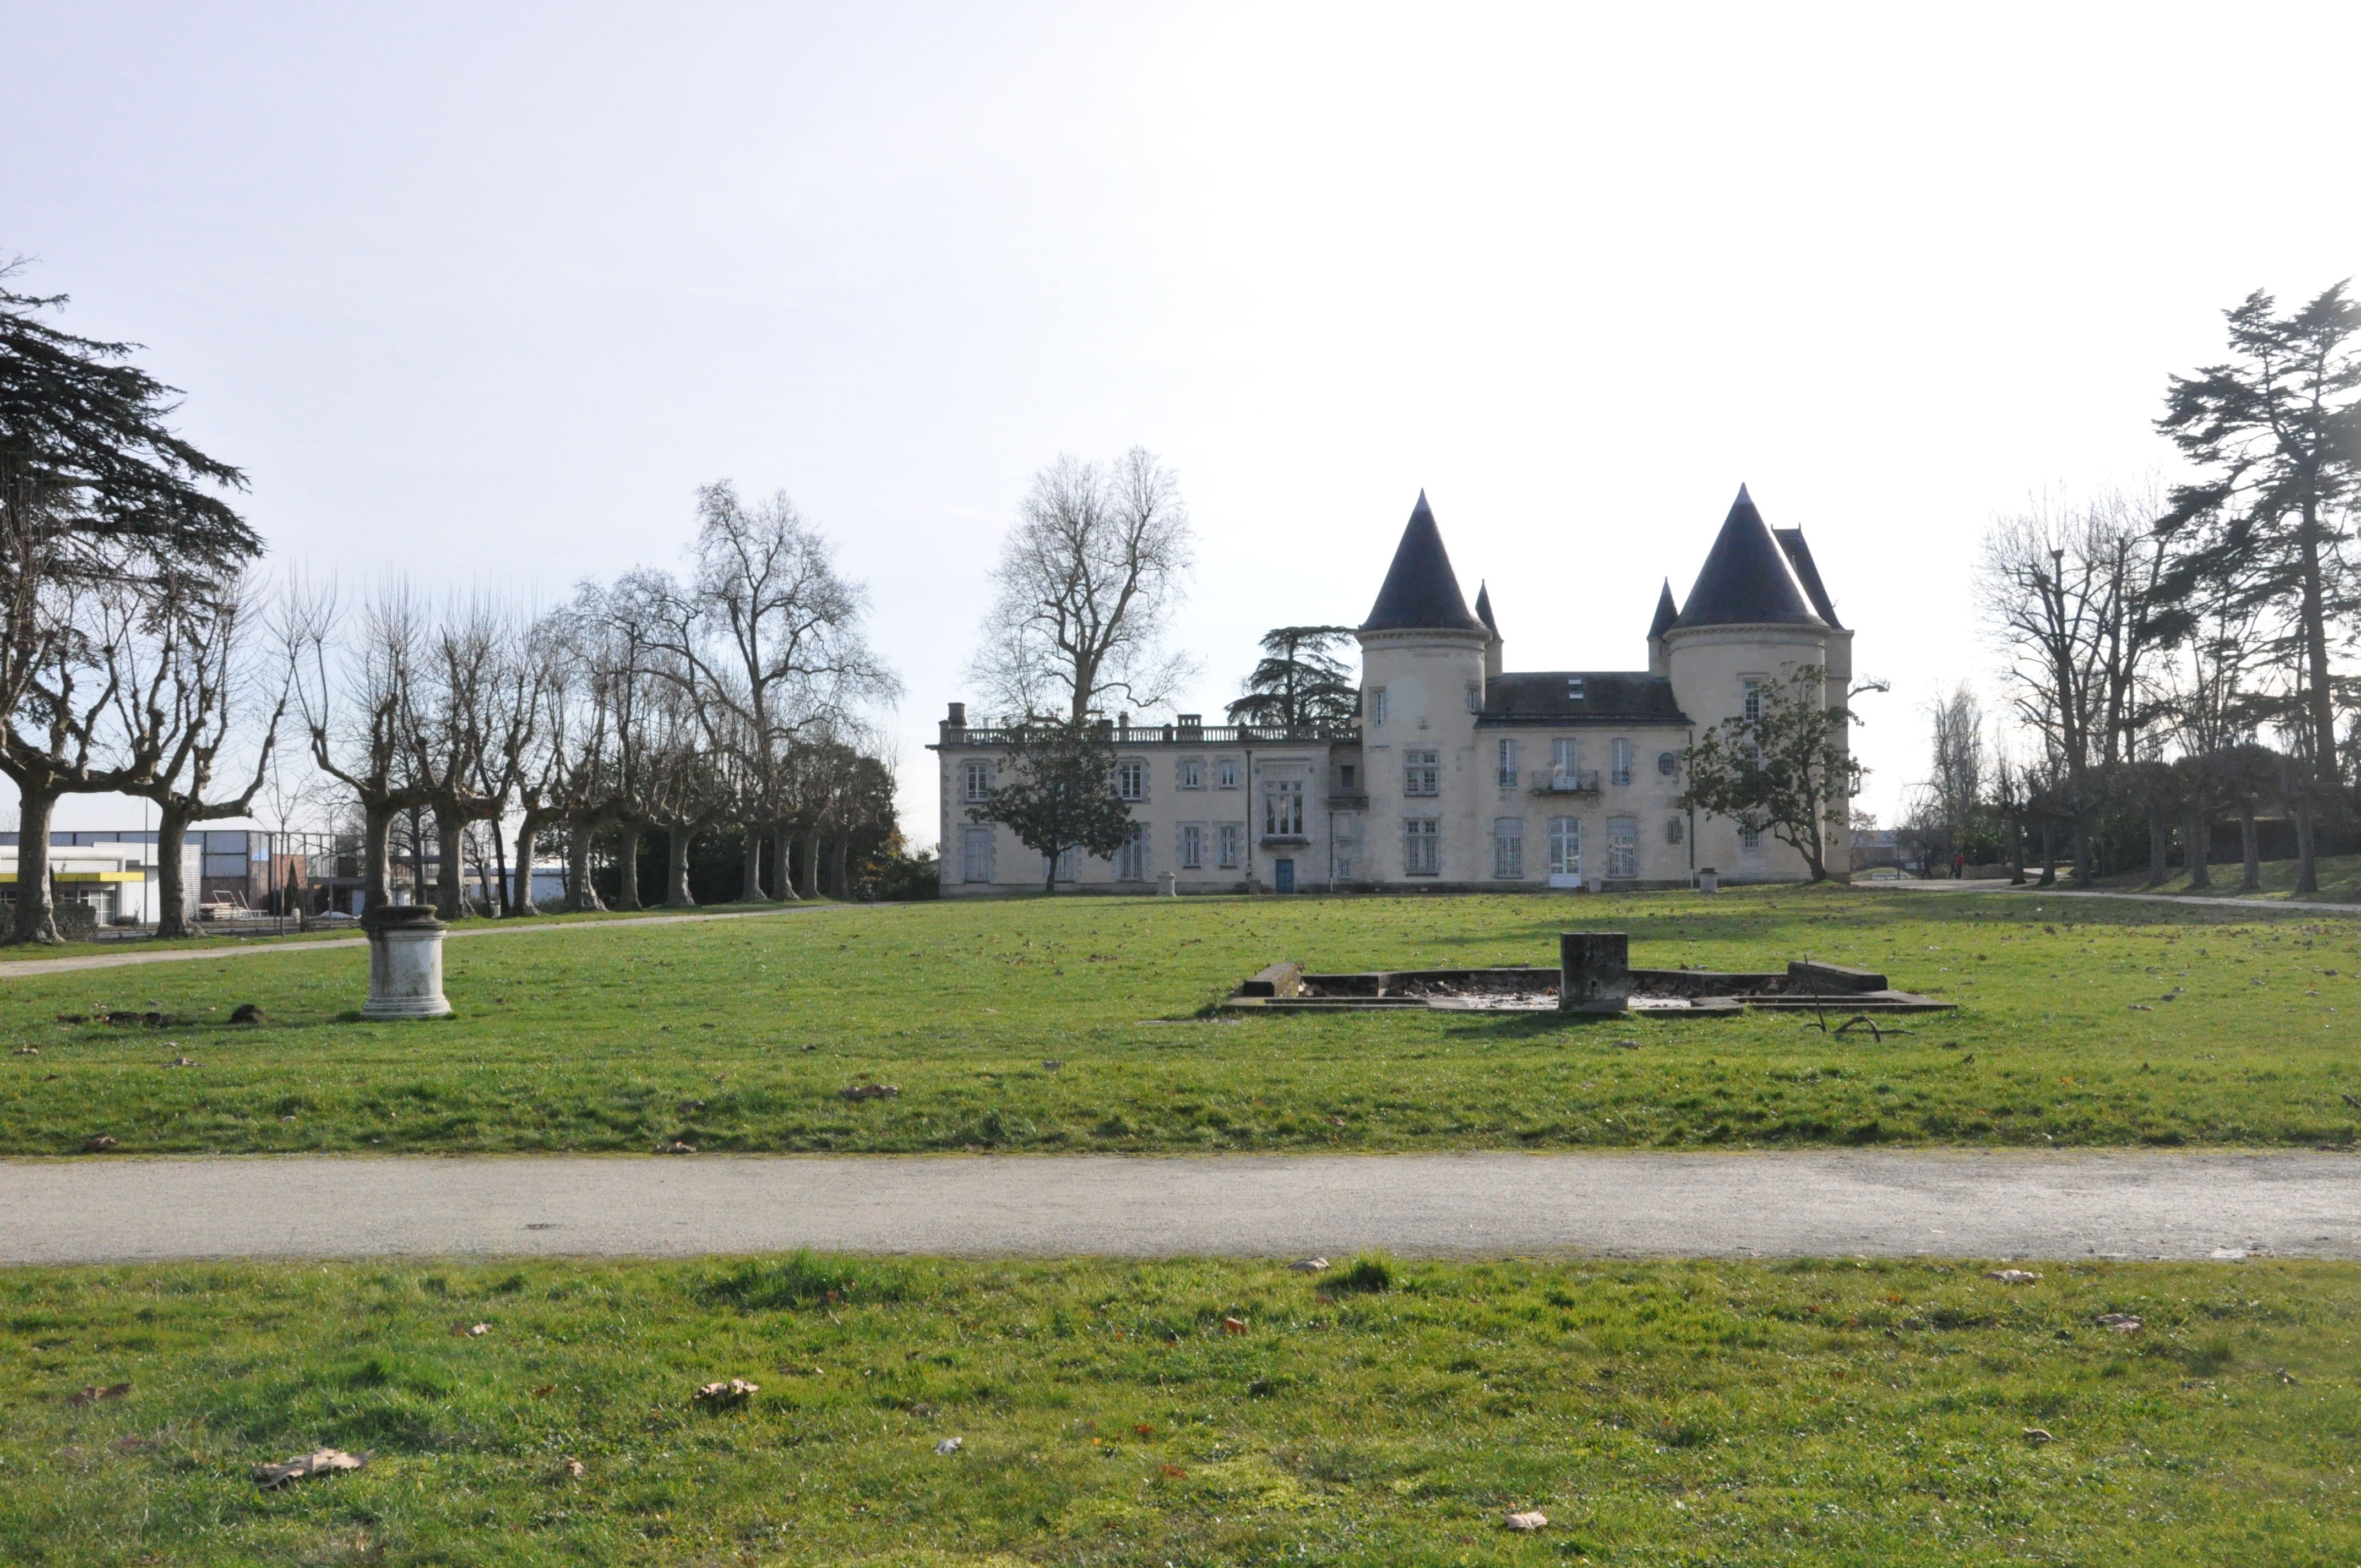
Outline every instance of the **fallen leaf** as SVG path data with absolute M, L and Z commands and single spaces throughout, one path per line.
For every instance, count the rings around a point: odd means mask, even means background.
M 484 1322 L 478 1322 L 468 1325 L 459 1325 L 455 1332 L 468 1337 L 480 1336 L 489 1332 L 490 1324 Z
M 1234 1316 L 1223 1318 L 1221 1328 L 1224 1334 L 1243 1335 L 1248 1332 L 1248 1326 L 1246 1321 Z
M 197 1065 L 192 1059 L 185 1057 L 177 1057 L 166 1065 L 172 1068 L 192 1068 Z
M 258 1487 L 265 1491 L 276 1489 L 293 1480 L 332 1472 L 358 1470 L 366 1465 L 371 1456 L 367 1453 L 357 1455 L 331 1448 L 323 1448 L 280 1464 L 258 1466 L 254 1474 Z
M 81 1146 L 82 1152 L 91 1153 L 110 1151 L 119 1146 L 117 1138 L 105 1135 L 96 1135 L 84 1139 Z
M 655 1152 L 666 1155 L 693 1155 L 697 1152 L 697 1146 L 678 1140 L 659 1146 Z
M 1328 1260 L 1323 1256 L 1315 1256 L 1293 1263 L 1289 1266 L 1289 1271 L 1301 1273 L 1315 1273 L 1327 1270 L 1331 1266 Z
M 841 1097 L 855 1102 L 897 1097 L 900 1091 L 897 1086 L 870 1083 L 848 1087 L 839 1091 Z
M 1545 1515 L 1538 1510 L 1510 1513 L 1503 1520 L 1506 1528 L 1512 1530 L 1528 1532 L 1536 1531 L 1545 1527 L 1548 1521 Z
M 79 1407 L 123 1398 L 132 1390 L 133 1384 L 126 1381 L 119 1384 L 102 1387 L 94 1386 L 86 1387 L 78 1393 L 69 1397 L 68 1404 Z
M 1983 1277 L 2008 1285 L 2022 1285 L 2037 1282 L 2042 1277 L 2039 1274 L 2020 1269 L 2005 1268 L 1984 1272 Z
M 39 1056 L 40 1052 L 38 1047 L 31 1046 L 25 1046 L 16 1048 L 16 1054 L 22 1056 Z M 2352 1096 L 2345 1097 L 2350 1100 Z
M 2122 1313 L 2109 1313 L 2098 1316 L 2093 1321 L 2095 1325 L 2111 1329 L 2115 1332 L 2126 1334 L 2139 1332 L 2145 1325 L 2143 1320 L 2136 1315 Z
M 553 1384 L 536 1387 L 529 1391 L 533 1397 L 544 1397 L 555 1392 L 557 1386 Z
M 941 1456 L 948 1456 L 961 1452 L 963 1447 L 963 1439 L 957 1437 L 949 1437 L 939 1442 L 935 1446 L 935 1453 Z
M 744 1406 L 754 1393 L 759 1392 L 759 1385 L 739 1378 L 732 1378 L 725 1382 L 716 1382 L 700 1386 L 693 1396 L 696 1400 L 711 1408 L 735 1408 Z
M 2055 1441 L 2051 1433 L 2043 1429 L 2036 1428 L 2024 1429 L 2022 1436 L 2029 1445 L 2038 1447 Z
M 580 1459 L 569 1456 L 564 1460 L 564 1470 L 569 1477 L 579 1478 L 587 1475 L 587 1467 Z

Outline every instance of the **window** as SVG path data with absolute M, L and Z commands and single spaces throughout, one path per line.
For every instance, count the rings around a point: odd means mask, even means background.
M 1670 845 L 1679 845 L 1684 841 L 1685 832 L 1685 825 L 1682 818 L 1676 816 L 1666 818 L 1665 826 L 1665 842 Z
M 1467 711 L 1471 713 L 1481 713 L 1483 707 L 1483 687 L 1480 682 L 1472 681 L 1466 684 L 1466 696 Z
M 1578 741 L 1570 738 L 1559 738 L 1552 741 L 1552 774 L 1561 777 L 1569 777 L 1576 772 L 1578 760 Z
M 1130 825 L 1129 837 L 1117 852 L 1116 875 L 1120 881 L 1145 881 L 1148 877 L 1148 829 L 1145 824 L 1136 822 Z
M 989 883 L 993 880 L 994 833 L 990 826 L 963 828 L 961 835 L 961 881 L 968 883 Z
M 1356 770 L 1354 764 L 1341 764 L 1338 769 L 1340 791 L 1349 793 L 1354 790 Z
M 1204 766 L 1202 758 L 1183 758 L 1178 763 L 1178 787 L 1184 790 L 1200 790 L 1204 788 Z
M 1498 782 L 1500 788 L 1514 788 L 1518 780 L 1518 741 L 1505 737 L 1498 741 Z
M 1078 880 L 1080 851 L 1078 848 L 1071 846 L 1060 852 L 1056 858 L 1053 877 L 1057 882 L 1073 883 Z
M 1551 819 L 1548 830 L 1549 872 L 1554 876 L 1579 877 L 1581 873 L 1581 823 L 1579 817 L 1559 817 Z
M 1633 749 L 1630 740 L 1617 737 L 1611 743 L 1611 783 L 1617 786 L 1627 786 L 1631 783 L 1633 769 Z
M 1388 695 L 1386 687 L 1379 685 L 1367 688 L 1366 708 L 1369 722 L 1372 726 L 1382 727 L 1386 724 L 1388 716 Z
M 1523 823 L 1521 818 L 1496 819 L 1493 837 L 1494 877 L 1503 879 L 1521 878 L 1524 874 L 1522 864 Z
M 1566 695 L 1569 701 L 1576 702 L 1583 701 L 1585 697 L 1585 681 L 1583 677 L 1571 676 L 1566 679 Z
M 1183 824 L 1179 827 L 1178 850 L 1180 868 L 1185 870 L 1202 870 L 1204 828 L 1202 824 Z
M 1656 769 L 1660 775 L 1668 778 L 1676 774 L 1679 765 L 1679 759 L 1676 753 L 1667 751 L 1660 753 L 1656 761 Z
M 1634 879 L 1638 876 L 1638 823 L 1636 818 L 1620 817 L 1610 819 L 1608 826 L 1608 878 L 1619 880 Z
M 1431 876 L 1439 874 L 1439 820 L 1428 817 L 1404 819 L 1404 874 L 1410 876 Z
M 1268 784 L 1266 796 L 1265 835 L 1275 838 L 1303 837 L 1303 783 L 1300 780 L 1275 780 Z
M 1741 704 L 1743 719 L 1750 725 L 1759 722 L 1762 717 L 1763 693 L 1763 682 L 1760 676 L 1741 676 L 1742 700 Z
M 1120 798 L 1126 801 L 1137 802 L 1146 800 L 1146 763 L 1137 760 L 1118 761 L 1116 771 L 1117 792 Z
M 1763 830 L 1760 821 L 1749 818 L 1741 818 L 1739 823 L 1740 848 L 1750 853 L 1759 852 L 1763 847 Z
M 1215 787 L 1222 789 L 1233 789 L 1238 787 L 1239 761 L 1234 757 L 1222 757 L 1216 759 L 1214 765 Z
M 994 765 L 987 762 L 970 761 L 962 764 L 962 797 L 968 802 L 981 802 L 990 800 L 992 794 Z
M 1224 823 L 1219 826 L 1217 836 L 1217 864 L 1220 868 L 1234 869 L 1240 865 L 1240 849 L 1243 837 L 1243 823 Z
M 1411 750 L 1404 752 L 1404 795 L 1410 796 L 1439 796 L 1439 752 L 1430 750 Z

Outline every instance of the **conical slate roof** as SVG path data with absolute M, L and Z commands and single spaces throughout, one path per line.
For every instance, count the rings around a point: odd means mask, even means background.
M 1364 632 L 1413 629 L 1484 631 L 1488 629 L 1468 610 L 1426 497 L 1422 489 L 1372 611 L 1358 630 Z
M 1675 624 L 1679 629 L 1725 625 L 1789 624 L 1819 627 L 1827 624 L 1814 610 L 1782 547 L 1765 523 L 1743 485 Z
M 1647 636 L 1649 641 L 1659 641 L 1678 619 L 1678 609 L 1670 590 L 1668 578 L 1664 581 L 1660 592 L 1660 596 Z
M 1488 582 L 1479 582 L 1479 589 L 1474 608 L 1475 616 L 1496 639 L 1499 636 L 1498 625 L 1489 601 Z

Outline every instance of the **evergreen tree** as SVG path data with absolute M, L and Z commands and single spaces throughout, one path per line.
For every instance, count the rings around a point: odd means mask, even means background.
M 1840 727 L 1853 719 L 1841 695 L 1830 701 L 1823 667 L 1790 666 L 1785 679 L 1763 683 L 1759 718 L 1732 718 L 1704 732 L 1685 754 L 1687 786 L 1680 802 L 1686 807 L 1750 823 L 1795 849 L 1805 858 L 1813 882 L 1826 881 L 1828 835 L 1842 827 L 1865 770 L 1843 749 Z
M 967 809 L 971 821 L 1008 825 L 1022 843 L 1044 855 L 1046 891 L 1055 894 L 1057 859 L 1071 849 L 1102 858 L 1114 857 L 1129 839 L 1132 815 L 1115 789 L 1115 752 L 1111 740 L 1095 722 L 1045 718 L 1031 720 L 1009 731 L 1008 760 L 1015 777 L 995 786 L 991 801 Z
M 1353 629 L 1340 626 L 1280 627 L 1267 633 L 1259 641 L 1265 654 L 1246 680 L 1246 695 L 1227 704 L 1227 714 L 1232 723 L 1284 726 L 1291 730 L 1303 728 L 1341 728 L 1348 723 L 1357 709 L 1358 685 L 1350 668 L 1331 651 L 1353 638 Z

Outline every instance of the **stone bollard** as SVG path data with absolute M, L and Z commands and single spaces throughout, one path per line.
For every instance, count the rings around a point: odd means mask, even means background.
M 1626 932 L 1563 932 L 1561 936 L 1560 1012 L 1585 1014 L 1620 1014 L 1627 1012 L 1631 988 Z
M 1177 873 L 1170 872 L 1160 873 L 1161 893 L 1165 897 L 1177 897 Z
M 369 993 L 361 1012 L 368 1019 L 422 1018 L 449 1015 L 453 1011 L 442 991 L 442 950 L 446 927 L 428 905 L 387 905 L 363 915 L 361 924 L 369 942 Z
M 1701 868 L 1697 873 L 1696 887 L 1698 892 L 1708 894 L 1718 894 L 1718 874 L 1715 867 Z

